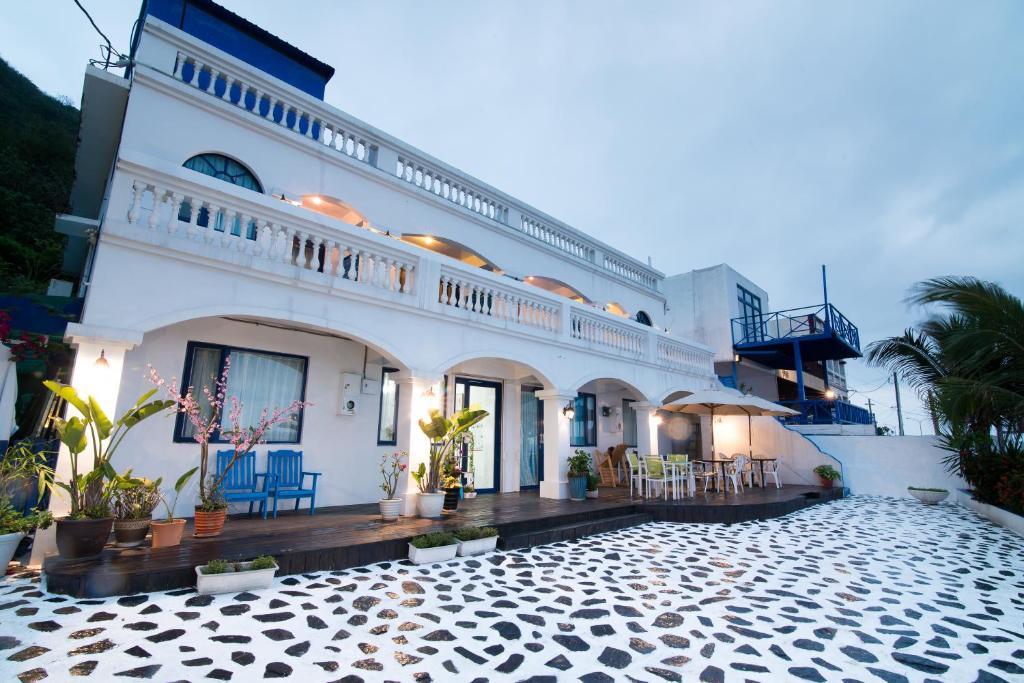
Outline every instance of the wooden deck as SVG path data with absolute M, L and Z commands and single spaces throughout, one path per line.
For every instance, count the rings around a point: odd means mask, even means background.
M 600 497 L 582 502 L 541 498 L 534 492 L 486 495 L 462 502 L 458 511 L 440 520 L 404 518 L 392 523 L 381 523 L 377 504 L 319 508 L 314 516 L 301 512 L 281 512 L 276 520 L 233 515 L 217 538 L 195 539 L 189 522 L 181 545 L 173 548 L 106 549 L 98 558 L 66 562 L 52 556 L 43 564 L 49 592 L 92 598 L 195 586 L 194 567 L 213 559 L 242 560 L 269 553 L 279 561 L 281 575 L 346 568 L 406 558 L 409 538 L 429 531 L 452 530 L 465 526 L 497 526 L 506 547 L 526 547 L 615 529 L 650 520 L 698 523 L 733 523 L 781 516 L 812 504 L 840 497 L 843 491 L 806 486 L 789 486 L 783 488 L 749 489 L 740 496 L 710 493 L 679 501 L 630 498 L 627 489 L 603 488 Z

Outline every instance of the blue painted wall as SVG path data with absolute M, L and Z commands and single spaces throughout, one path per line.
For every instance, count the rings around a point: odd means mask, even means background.
M 164 21 L 217 48 L 315 97 L 323 99 L 326 84 L 334 74 L 334 69 L 230 11 L 208 0 L 147 0 L 144 12 Z

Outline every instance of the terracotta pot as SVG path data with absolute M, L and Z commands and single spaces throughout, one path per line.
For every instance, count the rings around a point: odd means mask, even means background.
M 151 526 L 152 532 L 152 548 L 167 547 L 171 547 L 179 545 L 181 541 L 186 523 L 184 519 L 176 519 L 170 522 L 166 521 L 152 522 Z
M 827 488 L 832 488 L 834 485 L 834 480 L 825 478 L 823 477 L 819 477 L 822 487 Z
M 212 511 L 205 511 L 195 508 L 195 524 L 194 537 L 213 537 L 217 536 L 222 532 L 226 517 L 226 508 Z
M 77 559 L 95 556 L 101 553 L 109 537 L 114 520 L 112 516 L 107 518 L 72 520 L 64 519 L 56 521 L 56 541 L 59 554 L 62 559 Z
M 135 547 L 141 545 L 149 531 L 152 518 L 148 516 L 144 518 L 134 519 L 116 519 L 113 526 L 116 544 L 120 547 Z

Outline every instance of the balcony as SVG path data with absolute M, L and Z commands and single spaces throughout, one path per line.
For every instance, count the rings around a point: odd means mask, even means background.
M 144 27 L 143 56 L 134 74 L 137 80 L 154 82 L 165 89 L 169 81 L 187 95 L 202 98 L 202 105 L 223 108 L 253 124 L 267 127 L 297 143 L 308 145 L 310 152 L 342 164 L 353 164 L 386 178 L 395 188 L 442 205 L 492 229 L 510 232 L 542 249 L 550 250 L 605 275 L 649 293 L 657 293 L 664 274 L 629 256 L 475 178 L 470 175 L 256 69 L 150 16 Z
M 816 399 L 799 401 L 779 401 L 783 405 L 799 412 L 801 414 L 780 419 L 786 424 L 804 425 L 821 424 L 835 424 L 868 425 L 873 423 L 872 415 L 869 411 L 861 407 L 839 400 Z
M 830 303 L 822 305 L 785 310 L 745 317 L 736 318 L 731 321 L 733 345 L 737 354 L 776 369 L 796 369 L 800 362 L 834 360 L 861 357 L 858 328 Z
M 350 298 L 433 318 L 441 316 L 458 325 L 479 325 L 512 334 L 673 371 L 711 377 L 713 353 L 708 348 L 498 274 L 467 265 L 369 228 L 360 228 L 300 207 L 140 155 L 122 158 L 118 163 L 103 235 L 169 256 L 172 252 L 193 263 L 218 263 L 222 270 Z

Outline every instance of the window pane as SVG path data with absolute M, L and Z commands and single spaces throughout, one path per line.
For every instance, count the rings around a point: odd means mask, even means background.
M 232 350 L 230 354 L 231 362 L 227 392 L 228 402 L 224 410 L 224 431 L 232 427 L 228 418 L 230 407 L 230 397 L 236 396 L 243 405 L 239 425 L 243 428 L 257 423 L 263 410 L 283 409 L 296 400 L 301 400 L 306 359 L 269 354 Z M 264 435 L 267 442 L 297 442 L 299 436 L 300 412 L 295 412 L 285 421 L 274 426 Z
M 637 444 L 637 430 L 636 413 L 633 402 L 627 399 L 622 399 L 622 413 L 623 441 L 626 445 L 635 447 Z
M 209 416 L 209 404 L 203 391 L 204 386 L 212 390 L 221 372 L 221 350 L 216 348 L 194 347 L 193 351 L 190 377 L 184 389 L 191 385 L 193 389 L 193 394 L 202 409 L 204 416 Z M 186 417 L 183 421 L 182 436 L 188 438 L 194 437 L 195 429 L 191 422 Z
M 574 401 L 575 414 L 571 424 L 570 445 L 575 446 L 596 446 L 596 397 L 592 394 L 579 394 Z
M 397 413 L 398 405 L 398 386 L 393 377 L 394 371 L 384 370 L 382 375 L 378 435 L 378 445 L 394 445 L 396 441 Z

